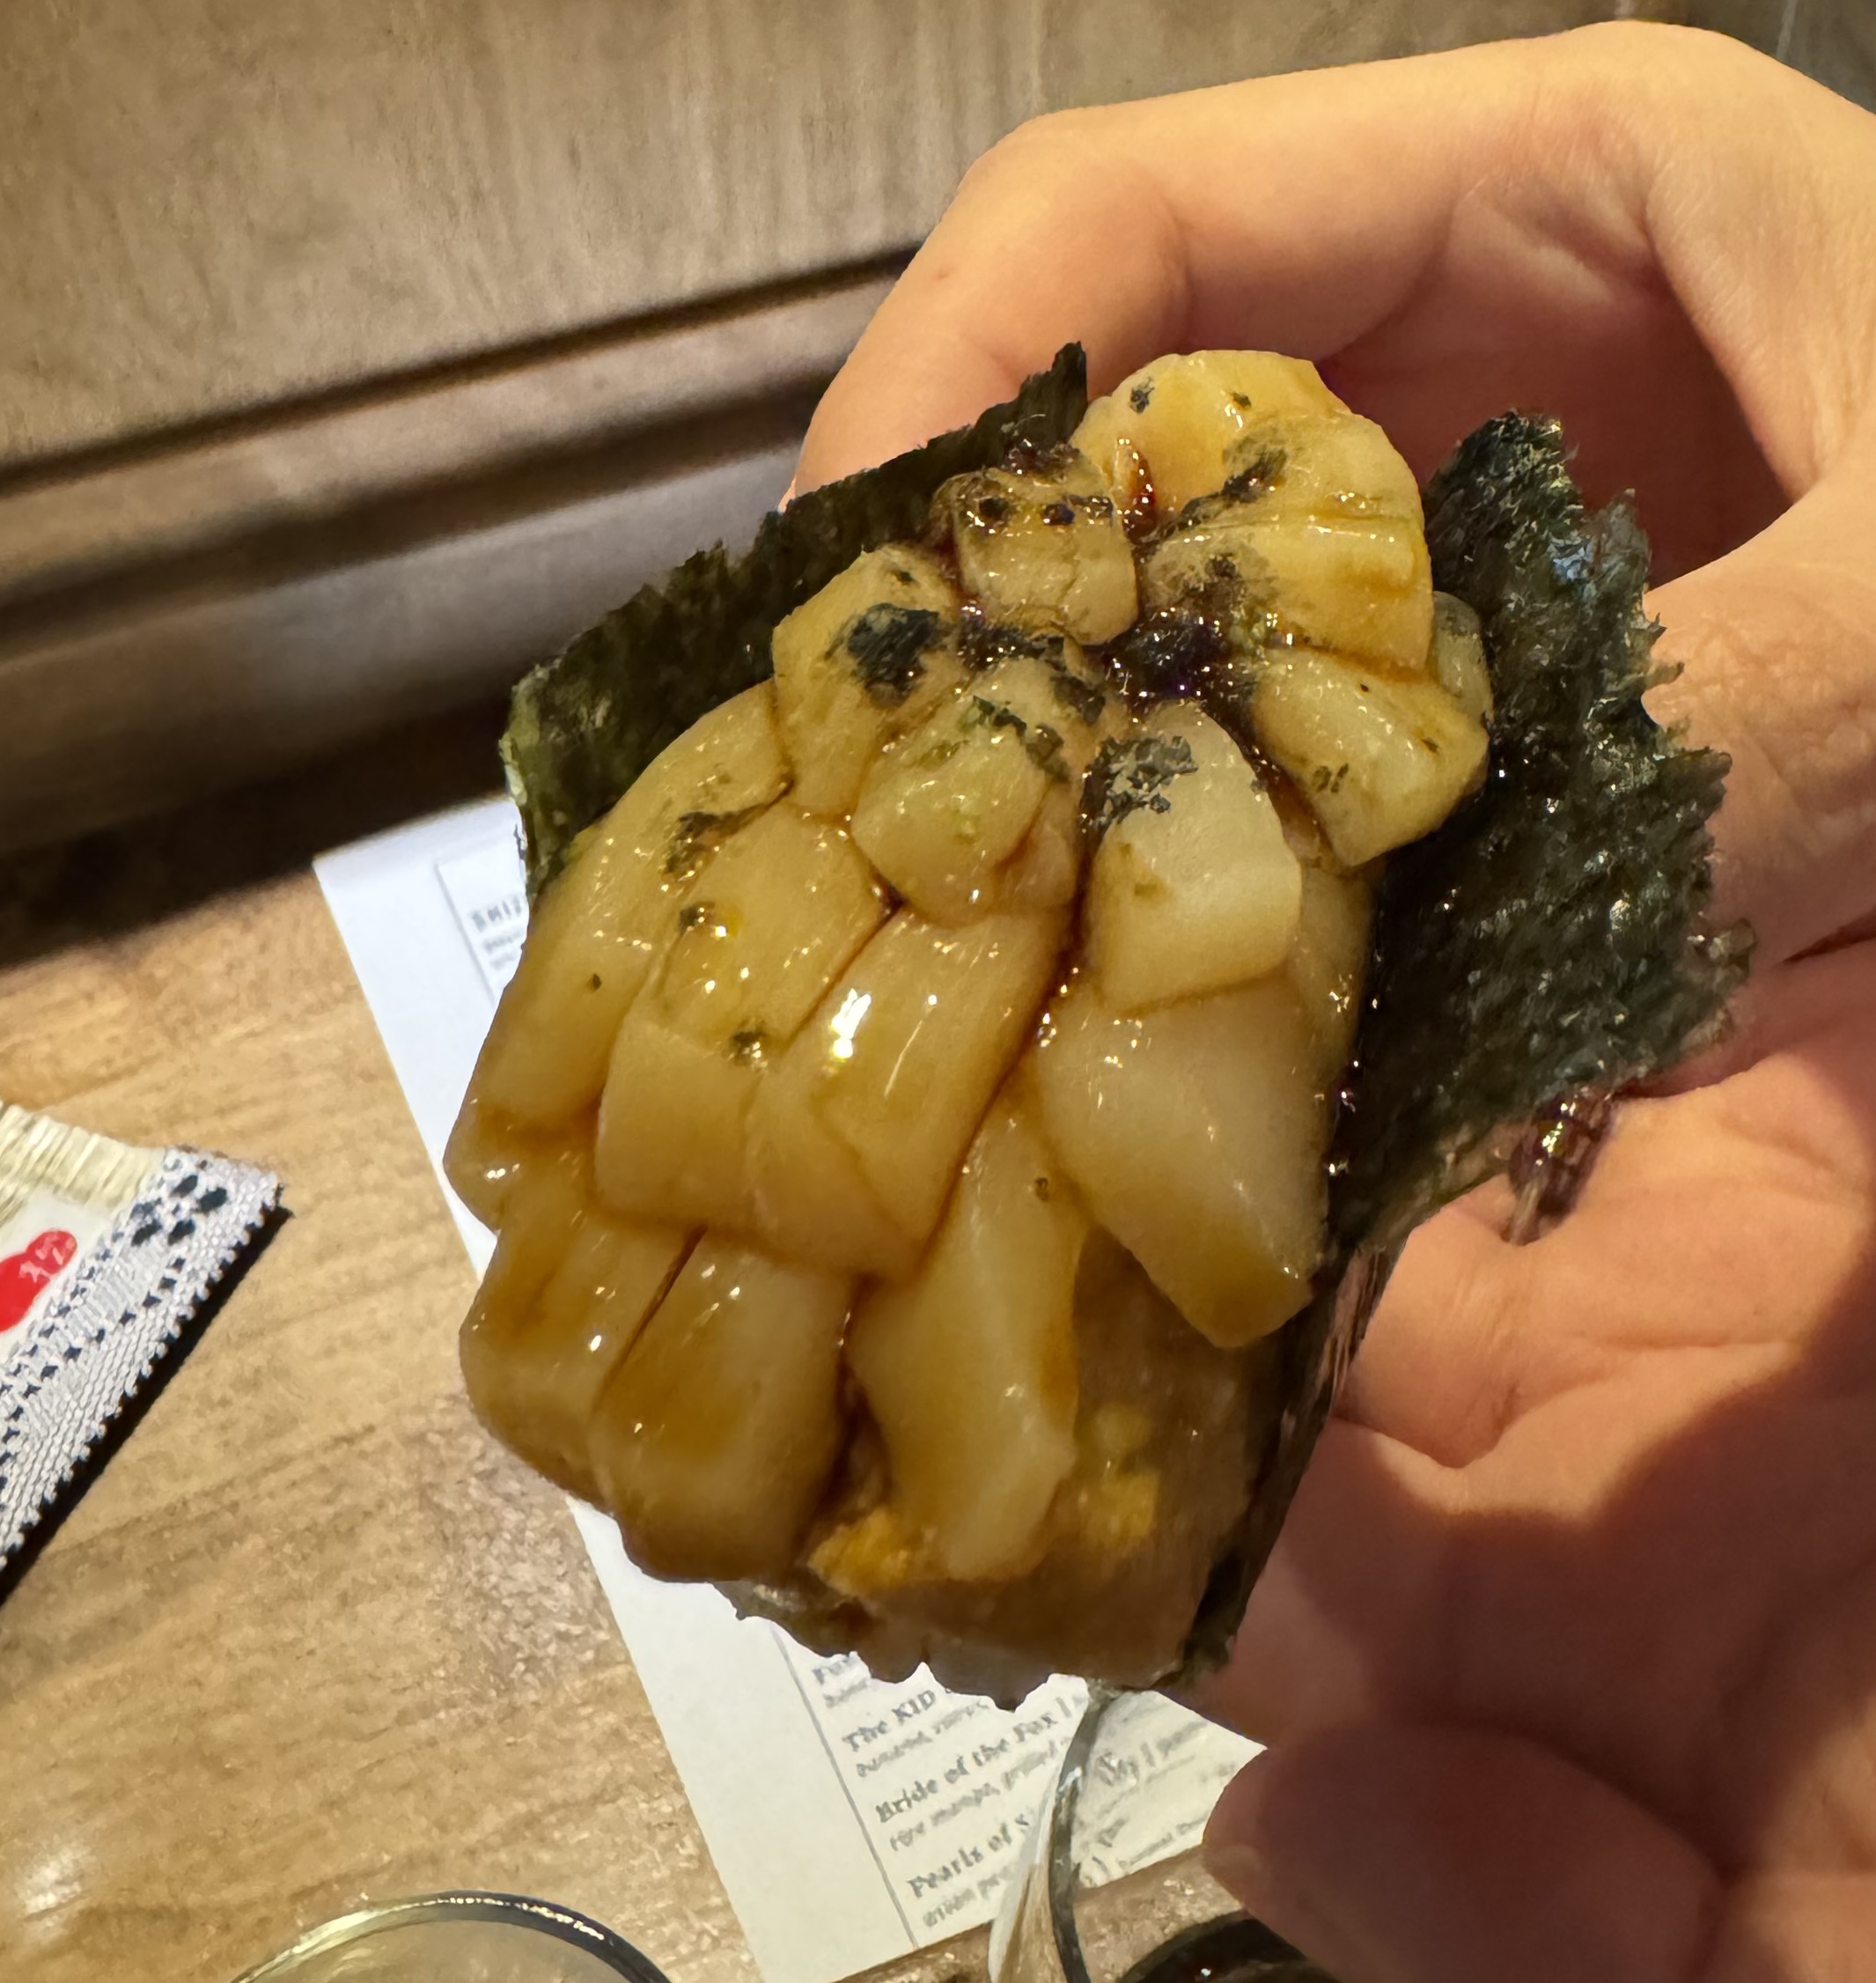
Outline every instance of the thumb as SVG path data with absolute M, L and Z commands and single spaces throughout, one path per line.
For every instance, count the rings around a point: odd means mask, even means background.
M 1668 1983 L 1699 1974 L 1721 1898 L 1713 1871 L 1682 1839 L 1626 1797 L 1548 1751 L 1519 1739 L 1466 1730 L 1372 1725 L 1336 1729 L 1269 1750 L 1229 1787 L 1209 1825 L 1205 1852 L 1211 1871 L 1246 1906 L 1344 1983 Z
M 1759 939 L 1758 962 L 1768 964 L 1803 952 L 1859 924 L 1876 906 L 1876 575 L 1869 552 L 1869 518 L 1876 505 L 1876 461 L 1847 460 L 1769 527 L 1726 557 L 1656 590 L 1649 604 L 1664 626 L 1658 658 L 1683 665 L 1683 674 L 1649 698 L 1658 719 L 1685 725 L 1691 742 L 1725 749 L 1733 760 L 1725 800 L 1714 823 L 1720 911 L 1749 918 Z

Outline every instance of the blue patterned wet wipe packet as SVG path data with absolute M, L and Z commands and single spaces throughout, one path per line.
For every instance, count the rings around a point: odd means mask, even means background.
M 203 1151 L 132 1146 L 0 1103 L 0 1596 L 4 1595 L 170 1375 L 281 1212 L 281 1183 L 273 1175 Z

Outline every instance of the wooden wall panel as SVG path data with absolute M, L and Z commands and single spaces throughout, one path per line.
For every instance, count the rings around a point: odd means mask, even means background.
M 967 161 L 1034 101 L 1033 10 L 996 0 L 5 0 L 0 24 L 0 463 L 27 460 L 540 339 L 866 258 L 917 236 Z
M 928 229 L 968 160 L 1021 119 L 1040 110 L 1576 21 L 1628 8 L 1616 0 L 4 0 L 0 33 L 0 468 L 825 269 L 912 243 Z

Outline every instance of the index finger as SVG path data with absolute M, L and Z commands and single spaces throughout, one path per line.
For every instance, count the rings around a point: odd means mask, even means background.
M 1057 114 L 1023 127 L 980 160 L 828 394 L 809 435 L 798 479 L 804 488 L 871 464 L 975 417 L 1073 340 L 1085 345 L 1096 391 L 1165 351 L 1218 345 L 1275 349 L 1316 361 L 1424 473 L 1469 426 L 1514 404 L 1563 417 L 1593 496 L 1672 474 L 1676 452 L 1698 456 L 1675 495 L 1710 502 L 1720 457 L 1762 449 L 1779 486 L 1762 472 L 1691 564 L 1718 554 L 1770 519 L 1777 498 L 1811 486 L 1854 425 L 1876 365 L 1876 340 L 1855 295 L 1857 201 L 1831 197 L 1841 151 L 1868 145 L 1867 118 L 1828 92 L 1722 36 L 1623 23 L 1385 63 L 1265 78 L 1149 101 Z M 1672 502 L 1648 501 L 1657 528 Z
M 1350 342 L 1400 304 L 1418 277 L 1457 195 L 1457 158 L 1428 158 L 1413 130 L 1434 97 L 1465 85 L 1447 66 L 1496 69 L 1497 51 L 1479 50 L 1438 63 L 1296 76 L 1049 117 L 1022 127 L 972 166 L 948 210 L 880 309 L 817 411 L 801 461 L 804 488 L 870 465 L 976 417 L 1072 341 L 1085 344 L 1096 391 L 1163 351 L 1233 340 L 1318 358 Z M 1258 198 L 1276 156 L 1286 158 L 1281 200 Z M 1391 188 L 1387 210 L 1347 192 L 1363 185 Z

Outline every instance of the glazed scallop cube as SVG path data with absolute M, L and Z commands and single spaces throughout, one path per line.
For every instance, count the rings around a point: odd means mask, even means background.
M 1129 542 L 1115 501 L 1089 462 L 1066 448 L 1033 472 L 988 469 L 945 486 L 936 506 L 951 527 L 962 583 L 992 619 L 1027 629 L 1061 631 L 1087 645 L 1109 640 L 1129 625 L 1137 611 L 1137 579 Z
M 635 1008 L 622 1023 L 597 1123 L 594 1147 L 595 1189 L 607 1207 L 632 1218 L 675 1220 L 749 1232 L 754 1224 L 749 1158 L 749 1119 L 762 1075 L 759 1048 L 703 1043 L 661 1020 L 654 1012 Z
M 1386 518 L 1416 525 L 1423 521 L 1419 492 L 1410 468 L 1378 424 L 1344 409 L 1279 412 L 1252 424 L 1227 458 L 1226 491 L 1238 485 L 1269 520 L 1302 517 L 1326 523 Z
M 1173 532 L 1148 554 L 1143 574 L 1143 593 L 1149 607 L 1176 611 L 1182 601 L 1217 588 L 1222 577 L 1229 586 L 1237 623 L 1252 640 L 1333 649 L 1397 675 L 1424 673 L 1431 630 L 1431 582 L 1417 520 L 1381 517 L 1321 520 L 1305 514 L 1272 515 L 1254 501 L 1222 507 Z
M 1308 363 L 1269 353 L 1205 351 L 1160 359 L 1132 374 L 1092 406 L 1072 439 L 1124 507 L 1137 500 L 1143 474 L 1159 513 L 1173 516 L 1188 504 L 1218 491 L 1230 476 L 1243 470 L 1246 438 L 1279 415 L 1342 413 L 1346 411 Z
M 906 910 L 901 910 L 867 945 L 784 1057 L 780 1086 L 852 1159 L 870 1204 L 917 1250 L 930 1238 L 966 1148 L 991 1097 L 1013 1064 L 1051 984 L 1065 925 L 1059 912 L 991 914 L 953 930 Z M 784 1247 L 792 1244 L 781 1209 L 792 1193 L 775 1175 L 776 1158 L 763 1152 L 756 1186 L 765 1229 Z
M 568 1491 L 592 1500 L 596 1493 L 587 1461 L 587 1424 L 595 1402 L 682 1258 L 688 1237 L 680 1230 L 624 1224 L 606 1215 L 591 1198 L 590 1164 L 584 1139 L 571 1139 L 555 1152 L 541 1146 L 524 1161 L 512 1181 L 496 1254 L 460 1335 L 460 1353 L 468 1394 L 479 1415 L 519 1456 Z
M 916 547 L 894 545 L 864 554 L 776 627 L 771 641 L 776 709 L 798 803 L 818 815 L 843 815 L 850 810 L 868 765 L 882 744 L 915 726 L 963 678 L 953 642 L 960 604 L 956 588 L 937 559 Z
M 922 912 L 939 921 L 960 924 L 1000 903 L 1004 870 L 1023 845 L 1054 786 L 1067 792 L 1085 760 L 1092 732 L 1063 709 L 1053 693 L 1051 675 L 1041 661 L 1023 658 L 989 668 L 876 761 L 863 786 L 851 822 L 854 839 L 887 883 Z
M 683 1257 L 689 1236 L 681 1228 L 626 1224 L 590 1208 L 574 1230 L 555 1270 L 531 1305 L 511 1307 L 485 1292 L 465 1327 L 460 1347 L 466 1382 L 480 1415 L 517 1454 L 563 1489 L 590 1501 L 598 1496 L 588 1458 L 588 1424 L 597 1399 Z
M 746 1246 L 708 1235 L 697 1245 L 601 1395 L 591 1426 L 591 1457 L 601 1503 L 616 1516 L 633 1558 L 655 1574 L 671 1578 L 727 1580 L 782 1574 L 793 1560 L 839 1456 L 843 1433 L 839 1352 L 852 1292 L 846 1278 L 787 1264 Z
M 820 1052 L 823 1080 L 815 1102 L 824 1122 L 855 1152 L 866 1181 L 890 1217 L 921 1244 L 931 1235 L 963 1154 L 994 1092 L 1015 1061 L 1054 979 L 1065 924 L 1057 913 L 1029 912 L 993 915 L 952 932 L 904 910 L 872 940 L 826 1002 L 822 1015 L 798 1044 Z
M 1346 658 L 1298 650 L 1270 653 L 1258 673 L 1250 711 L 1257 742 L 1291 778 L 1320 822 L 1340 862 L 1357 867 L 1426 834 L 1444 821 L 1483 776 L 1488 748 L 1485 729 L 1432 679 L 1396 682 Z
M 590 1106 L 600 1095 L 620 1020 L 676 933 L 674 909 L 696 869 L 708 859 L 724 826 L 776 800 L 788 777 L 775 729 L 773 691 L 762 683 L 708 713 L 662 753 L 586 837 L 535 908 L 521 962 L 504 993 L 475 1073 L 472 1091 L 481 1104 L 526 1122 L 553 1123 Z
M 784 800 L 729 840 L 687 892 L 676 912 L 676 934 L 656 984 L 643 1002 L 660 1021 L 704 1045 L 778 1050 L 798 1033 L 832 982 L 886 917 L 886 904 L 872 870 L 846 830 Z
M 764 1243 L 784 1257 L 839 1272 L 901 1280 L 916 1269 L 922 1242 L 890 1213 L 864 1170 L 857 1152 L 825 1120 L 820 1105 L 827 1094 L 828 1053 L 842 1041 L 838 1034 L 821 1034 L 815 1050 L 800 1042 L 765 1071 L 754 1089 L 747 1120 L 748 1172 L 754 1229 Z
M 673 910 L 677 932 L 655 982 L 644 991 L 619 1028 L 600 1113 L 595 1153 L 598 1190 L 610 1205 L 630 1215 L 750 1228 L 754 1224 L 747 1160 L 747 1117 L 763 1068 L 793 1037 L 832 982 L 884 918 L 886 908 L 871 870 L 842 827 L 813 817 L 787 800 L 763 815 L 725 844 Z
M 499 1229 L 511 1196 L 525 1168 L 539 1157 L 549 1159 L 568 1142 L 568 1125 L 523 1123 L 483 1104 L 473 1094 L 465 1100 L 445 1147 L 442 1168 L 448 1183 L 471 1212 L 486 1227 Z
M 1380 516 L 1328 521 L 1304 514 L 1262 520 L 1254 533 L 1251 548 L 1270 574 L 1272 611 L 1280 636 L 1309 646 L 1329 649 L 1398 674 L 1413 674 L 1424 669 L 1431 630 L 1431 574 L 1418 520 Z
M 1219 1346 L 1240 1346 L 1277 1328 L 1305 1305 L 1321 1250 L 1327 1119 L 1315 1043 L 1300 998 L 1281 974 L 1250 986 L 1129 1016 L 1106 1005 L 1087 977 L 1056 1002 L 1033 1062 L 1044 1132 L 1093 1218 L 1125 1246 L 1194 1327 Z
M 1074 1463 L 1077 1393 L 1073 1312 L 1076 1272 L 1088 1224 L 1064 1176 L 1037 1131 L 1026 1097 L 1017 1090 L 999 1097 L 971 1146 L 944 1220 L 916 1275 L 903 1286 L 880 1286 L 863 1301 L 853 1321 L 847 1357 L 885 1443 L 896 1527 L 909 1538 L 919 1576 L 970 1581 L 1018 1575 L 1037 1555 L 1050 1504 Z
M 1152 712 L 1142 733 L 1189 766 L 1165 780 L 1147 801 L 1125 811 L 1105 832 L 1090 869 L 1085 925 L 1088 964 L 1107 1004 L 1125 1014 L 1216 991 L 1263 976 L 1284 963 L 1297 929 L 1302 888 L 1300 869 L 1270 797 L 1239 747 L 1194 704 L 1174 704 Z

